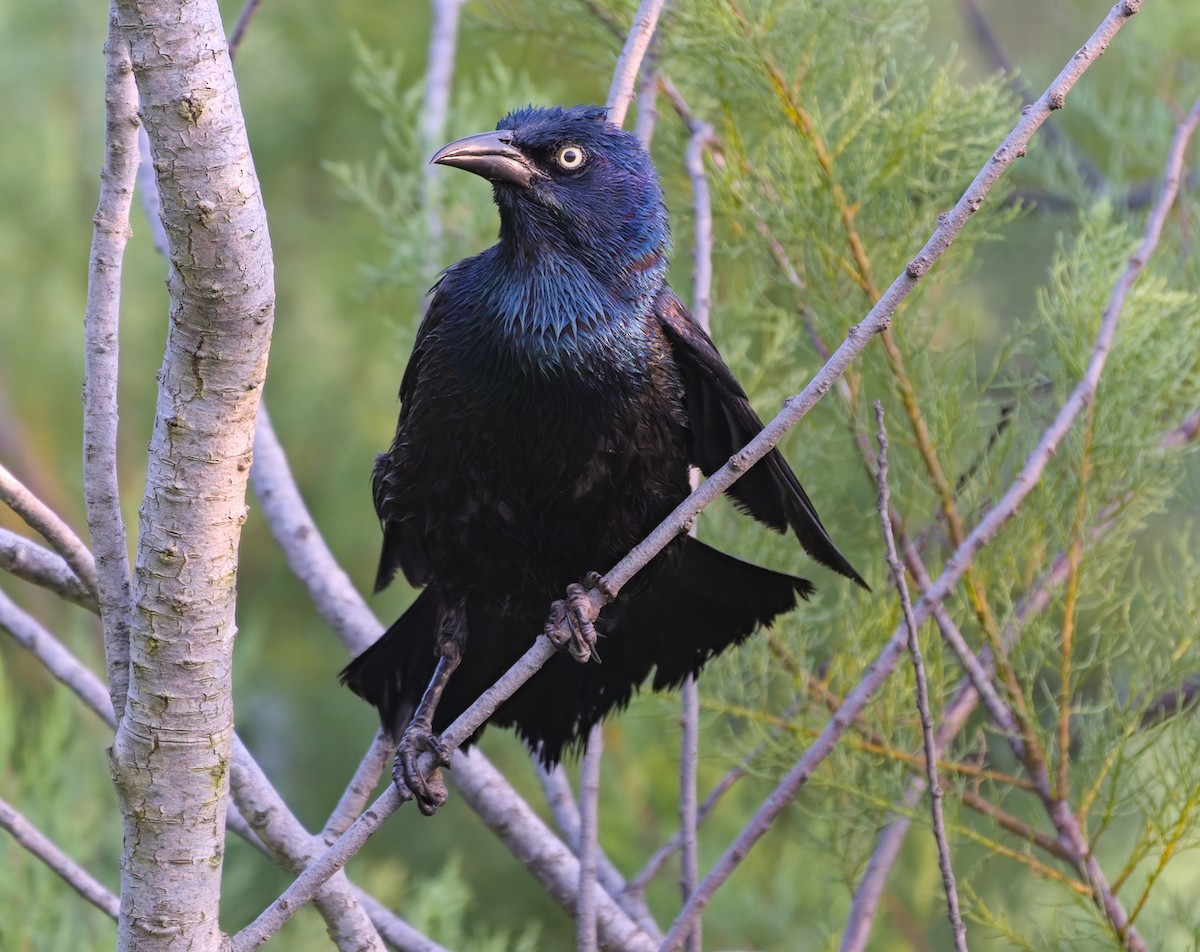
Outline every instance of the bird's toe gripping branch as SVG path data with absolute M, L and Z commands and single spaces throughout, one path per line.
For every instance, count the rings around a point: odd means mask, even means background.
M 402 799 L 414 799 L 421 813 L 427 816 L 433 815 L 447 800 L 448 793 L 440 768 L 449 766 L 451 753 L 449 748 L 435 733 L 414 721 L 405 731 L 400 740 L 392 772 L 393 780 Z M 421 760 L 424 753 L 433 754 L 434 764 L 431 770 L 424 769 Z
M 598 636 L 594 623 L 602 607 L 615 597 L 599 574 L 591 571 L 586 577 L 583 584 L 575 583 L 568 584 L 566 598 L 552 602 L 550 614 L 543 632 L 557 648 L 567 650 L 576 661 L 583 663 L 593 659 L 599 664 L 601 660 L 596 647 Z

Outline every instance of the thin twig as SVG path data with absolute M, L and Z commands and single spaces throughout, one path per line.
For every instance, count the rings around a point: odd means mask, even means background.
M 59 556 L 32 540 L 6 529 L 0 528 L 0 569 L 35 585 L 48 589 L 64 599 L 98 614 L 99 610 L 94 594 L 87 589 L 65 561 Z
M 237 19 L 229 37 L 229 53 L 231 60 L 235 57 L 252 18 L 263 0 L 247 0 Z
M 1182 423 L 1166 435 L 1159 445 L 1164 449 L 1173 449 L 1181 447 L 1190 442 L 1195 441 L 1200 434 L 1200 410 L 1190 416 Z
M 96 570 L 98 602 L 103 623 L 106 664 L 111 702 L 118 718 L 123 714 L 128 690 L 130 639 L 133 605 L 127 534 L 122 513 L 118 468 L 119 319 L 123 254 L 131 233 L 129 219 L 138 166 L 139 102 L 128 43 L 120 32 L 113 7 L 106 46 L 105 115 L 106 138 L 105 155 L 89 260 L 87 300 L 84 318 L 85 377 L 83 391 L 83 490 Z
M 369 748 L 365 754 L 322 830 L 321 838 L 330 843 L 343 833 L 365 807 L 394 753 L 394 745 L 380 729 L 375 735 Z
M 538 762 L 535 767 L 548 804 L 558 826 L 571 850 L 578 856 L 580 848 L 580 833 L 581 821 L 578 804 L 565 771 L 559 763 L 548 769 Z M 598 844 L 597 849 L 597 876 L 599 884 L 626 914 L 637 923 L 646 934 L 656 941 L 661 939 L 663 933 L 640 895 L 633 892 L 620 872 Z
M 963 804 L 989 818 L 1003 829 L 1038 847 L 1056 858 L 1069 863 L 1074 862 L 1070 854 L 1059 840 L 1031 828 L 1028 824 L 992 803 L 970 789 L 964 789 L 961 794 Z
M 442 144 L 448 111 L 454 71 L 460 13 L 464 0 L 431 0 L 432 21 L 428 46 L 421 118 L 422 150 L 429 155 Z M 436 167 L 427 163 L 423 167 L 423 205 L 426 236 L 426 263 L 431 273 L 441 268 L 442 227 L 439 184 L 441 180 Z
M 632 99 L 637 74 L 656 27 L 657 21 L 666 0 L 642 0 L 626 39 L 624 47 L 616 65 L 606 102 L 609 121 L 619 126 L 623 125 L 628 107 Z
M 0 589 L 0 629 L 9 632 L 21 646 L 32 653 L 54 677 L 70 689 L 111 728 L 115 727 L 116 721 L 108 690 L 99 677 L 76 658 L 42 624 L 12 601 L 4 591 Z
M 966 952 L 966 932 L 959 908 L 957 891 L 946 834 L 943 810 L 943 792 L 937 772 L 938 753 L 929 703 L 928 688 L 914 615 L 903 565 L 898 555 L 890 517 L 890 491 L 888 483 L 888 444 L 882 403 L 876 401 L 875 406 L 879 452 L 877 456 L 879 497 L 878 507 L 885 543 L 886 556 L 900 599 L 908 635 L 908 648 L 914 669 L 917 707 L 921 723 L 933 830 L 938 851 L 939 863 L 956 950 Z
M 695 678 L 689 675 L 681 685 L 681 712 L 680 795 L 679 811 L 680 823 L 680 886 L 682 903 L 686 903 L 695 890 L 699 881 L 697 832 L 698 826 L 697 791 L 697 770 L 699 751 L 699 691 Z M 687 952 L 701 952 L 702 944 L 701 923 L 698 919 L 684 943 Z
M 76 863 L 17 810 L 4 800 L 0 799 L 0 826 L 9 832 L 20 846 L 40 860 L 85 899 L 113 919 L 118 917 L 120 906 L 119 899 L 85 869 Z
M 597 952 L 597 857 L 599 792 L 603 745 L 603 731 L 601 721 L 590 727 L 580 771 L 579 811 L 580 815 L 579 855 L 579 882 L 576 909 L 576 952 Z
M 909 780 L 901 801 L 894 811 L 894 817 L 879 835 L 854 897 L 839 952 L 861 952 L 865 949 L 888 874 L 894 864 L 911 823 L 911 813 L 926 789 L 926 777 L 914 773 Z M 1018 604 L 1001 634 L 1001 643 L 1005 650 L 1013 644 L 1028 620 L 1046 609 L 1056 587 L 1064 581 L 1067 571 L 1067 557 L 1063 553 L 1052 563 L 1051 567 L 1030 589 Z M 945 706 L 937 738 L 939 759 L 979 704 L 978 680 L 967 676 L 957 688 L 950 702 Z M 906 547 L 905 557 L 908 568 L 923 591 L 933 584 L 911 541 Z M 992 665 L 990 647 L 984 647 L 977 657 L 989 688 Z M 948 615 L 944 612 L 934 614 L 944 635 L 953 624 Z

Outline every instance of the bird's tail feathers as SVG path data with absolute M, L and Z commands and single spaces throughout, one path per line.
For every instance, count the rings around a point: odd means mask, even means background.
M 394 739 L 399 739 L 415 708 L 414 697 L 418 699 L 425 684 L 417 685 L 402 682 L 402 678 L 412 678 L 417 672 L 432 671 L 436 643 L 438 596 L 432 587 L 427 587 L 382 636 L 341 671 L 338 680 L 378 710 L 383 728 Z

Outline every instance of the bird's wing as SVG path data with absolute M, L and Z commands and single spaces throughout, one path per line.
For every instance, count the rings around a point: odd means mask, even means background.
M 383 530 L 383 540 L 375 585 L 377 593 L 388 585 L 399 569 L 411 584 L 419 587 L 429 581 L 432 569 L 422 538 L 414 522 L 398 503 L 411 476 L 408 470 L 408 443 L 405 430 L 416 401 L 419 382 L 431 351 L 437 347 L 437 328 L 447 314 L 447 296 L 440 291 L 441 281 L 433 290 L 429 306 L 418 330 L 413 350 L 402 377 L 399 394 L 401 404 L 395 437 L 389 450 L 377 456 L 372 477 L 372 493 L 375 508 Z
M 665 287 L 656 300 L 655 313 L 665 333 L 684 382 L 686 409 L 691 429 L 693 462 L 707 475 L 715 471 L 763 429 L 763 423 L 750 404 L 746 394 L 708 337 L 669 287 Z M 774 449 L 739 479 L 728 491 L 738 505 L 758 520 L 782 533 L 790 524 L 805 550 L 816 560 L 867 588 L 866 583 L 835 546 L 822 524 L 812 504 L 786 460 Z

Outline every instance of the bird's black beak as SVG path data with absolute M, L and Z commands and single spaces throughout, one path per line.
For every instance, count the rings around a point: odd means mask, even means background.
M 441 148 L 431 157 L 430 164 L 440 164 L 467 170 L 494 182 L 503 182 L 527 187 L 541 174 L 523 153 L 511 144 L 512 132 L 502 130 L 471 135 L 454 141 Z

